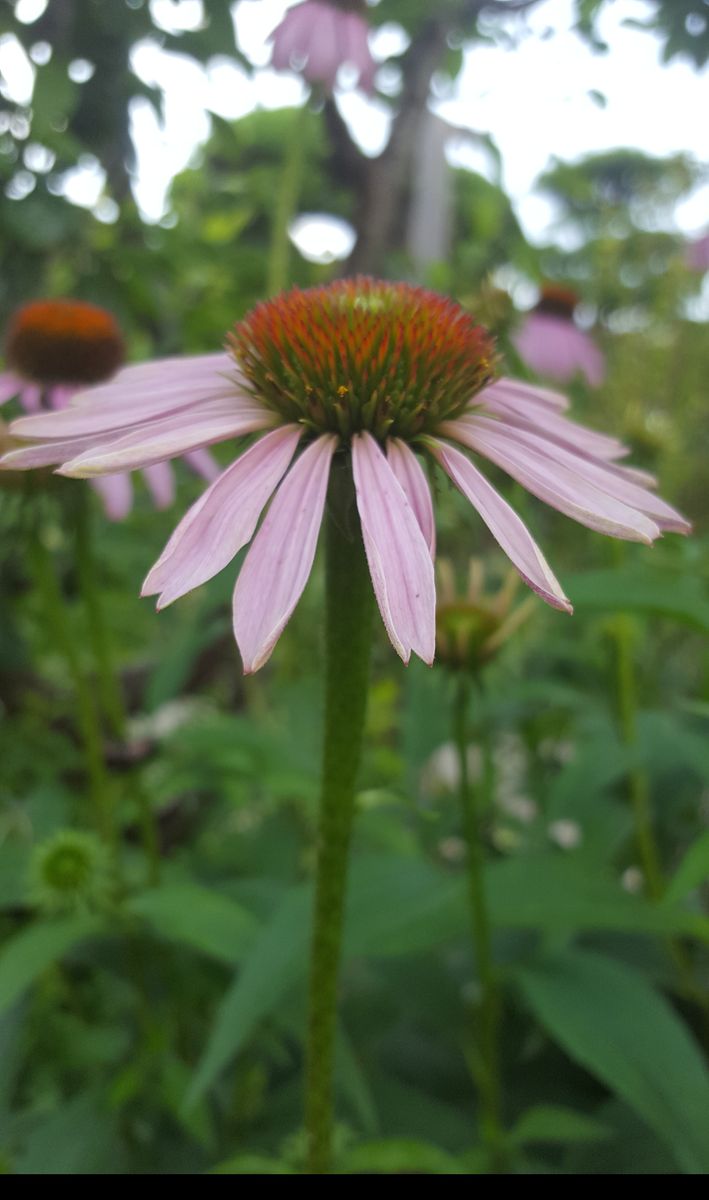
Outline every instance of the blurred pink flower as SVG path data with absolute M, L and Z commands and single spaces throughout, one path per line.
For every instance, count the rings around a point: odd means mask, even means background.
M 686 249 L 686 258 L 687 264 L 691 270 L 702 273 L 709 270 L 709 233 L 689 243 Z
M 259 433 L 186 513 L 144 583 L 143 594 L 158 594 L 161 608 L 213 577 L 251 541 L 234 593 L 234 629 L 247 673 L 265 664 L 302 593 L 312 568 L 334 455 L 352 469 L 358 511 L 375 594 L 391 643 L 405 662 L 413 652 L 430 663 L 435 645 L 434 522 L 431 492 L 419 455 L 441 468 L 474 507 L 526 583 L 551 606 L 569 612 L 572 607 L 525 524 L 479 470 L 467 452 L 490 460 L 546 503 L 588 527 L 615 537 L 649 543 L 666 531 L 689 532 L 686 520 L 652 492 L 653 478 L 617 462 L 628 452 L 616 439 L 571 422 L 565 414 L 568 402 L 555 392 L 503 378 L 492 382 L 495 359 L 490 335 L 453 302 L 417 287 L 359 278 L 303 291 L 295 290 L 257 306 L 230 334 L 227 353 L 129 367 L 61 412 L 21 418 L 11 432 L 35 445 L 6 454 L 2 464 L 14 468 L 56 462 L 62 474 L 88 478 L 147 467 L 220 441 Z
M 532 312 L 527 315 L 517 333 L 512 340 L 521 358 L 532 371 L 544 378 L 562 383 L 568 383 L 578 374 L 583 374 L 591 387 L 600 387 L 605 375 L 605 361 L 603 355 L 590 336 L 578 328 L 574 322 L 574 310 L 578 301 L 576 295 L 565 288 L 550 285 L 542 289 L 540 301 Z
M 111 314 L 97 306 L 74 300 L 58 299 L 36 301 L 21 307 L 14 315 L 7 330 L 6 351 L 11 369 L 0 373 L 0 406 L 16 396 L 27 414 L 67 408 L 78 392 L 85 391 L 87 385 L 110 377 L 123 360 L 123 343 L 119 328 Z M 132 509 L 133 489 L 129 473 L 118 473 L 94 479 L 91 484 L 101 497 L 106 515 L 112 520 L 124 519 Z M 175 487 L 173 471 L 168 463 L 162 462 L 146 468 L 144 477 L 156 507 L 163 510 L 174 501 Z M 200 449 L 184 457 L 192 470 L 209 482 L 218 474 L 217 464 L 207 450 Z M 46 465 L 37 460 L 26 465 Z
M 340 67 L 347 64 L 356 69 L 360 86 L 367 92 L 372 93 L 376 66 L 370 52 L 368 42 L 369 27 L 364 16 L 346 3 L 339 5 L 328 0 L 305 0 L 287 11 L 283 19 L 270 37 L 273 43 L 272 64 L 278 71 L 291 69 L 300 72 L 309 83 L 323 85 L 328 92 L 333 92 Z

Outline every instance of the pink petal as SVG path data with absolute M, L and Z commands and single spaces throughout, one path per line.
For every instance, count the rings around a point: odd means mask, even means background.
M 101 438 L 91 437 L 87 438 L 76 438 L 65 441 L 40 442 L 19 447 L 8 452 L 0 458 L 0 469 L 15 470 L 31 469 L 66 462 L 84 451 L 101 444 Z M 103 440 L 111 440 L 115 435 L 104 435 Z
M 578 328 L 571 319 L 547 313 L 532 312 L 526 319 L 516 335 L 512 340 L 520 356 L 535 373 L 563 383 L 569 382 L 578 374 L 583 374 L 591 387 L 600 387 L 605 375 L 605 361 L 603 355 L 590 336 Z
M 428 445 L 453 482 L 476 509 L 525 582 L 551 606 L 570 613 L 574 611 L 539 548 L 521 519 L 478 470 L 468 458 L 459 451 L 432 438 Z
M 236 405 L 230 399 L 210 402 L 193 411 L 174 413 L 160 420 L 156 420 L 112 441 L 85 452 L 65 464 L 58 473 L 73 477 L 86 478 L 94 475 L 141 468 L 182 455 L 189 451 L 230 438 L 257 431 L 272 425 L 276 419 L 274 415 L 256 403 Z
M 72 436 L 83 436 L 115 430 L 118 434 L 127 432 L 130 428 L 181 410 L 229 398 L 237 408 L 240 404 L 251 408 L 254 402 L 246 397 L 240 384 L 234 363 L 226 354 L 203 356 L 197 360 L 174 360 L 126 368 L 109 383 L 76 395 L 72 404 L 62 411 L 29 418 L 21 418 L 13 423 L 11 433 L 16 436 L 40 440 L 55 438 L 64 440 Z M 233 378 L 227 378 L 228 368 L 230 363 Z
M 203 448 L 189 452 L 184 455 L 184 460 L 193 472 L 209 482 L 214 481 L 221 472 L 221 467 L 207 448 Z
M 173 470 L 169 463 L 161 462 L 144 469 L 143 474 L 157 510 L 163 510 L 169 507 L 174 502 L 175 494 L 175 483 Z
M 412 508 L 431 553 L 431 557 L 435 559 L 436 539 L 435 522 L 431 494 L 426 475 L 416 455 L 402 439 L 392 438 L 387 441 L 387 456 L 389 464 Z
M 611 461 L 625 456 L 629 449 L 617 439 L 575 423 L 563 416 L 551 411 L 534 397 L 521 398 L 518 394 L 506 391 L 504 382 L 497 382 L 485 390 L 485 404 L 479 411 L 491 413 L 518 427 L 542 432 L 580 452 Z
M 162 608 L 214 576 L 223 569 L 252 537 L 261 513 L 288 467 L 303 431 L 300 427 L 291 425 L 276 430 L 264 436 L 223 472 L 188 511 L 173 533 L 163 553 L 148 575 L 143 586 L 142 595 L 161 593 L 157 608 Z
M 592 484 L 578 471 L 571 471 L 558 463 L 551 453 L 540 453 L 516 442 L 516 437 L 526 436 L 521 430 L 510 430 L 488 418 L 464 418 L 441 425 L 440 433 L 456 440 L 482 454 L 504 470 L 540 499 L 587 527 L 610 536 L 650 543 L 660 534 L 658 526 L 638 511 L 612 497 Z
M 617 470 L 601 462 L 582 457 L 556 443 L 529 431 L 516 429 L 508 429 L 487 418 L 482 417 L 467 422 L 468 427 L 474 423 L 477 429 L 475 436 L 478 441 L 481 429 L 488 442 L 493 438 L 493 447 L 511 451 L 518 461 L 528 464 L 554 479 L 567 479 L 582 501 L 587 498 L 591 502 L 593 492 L 599 493 L 626 507 L 631 516 L 636 512 L 652 518 L 650 523 L 661 529 L 683 533 L 690 532 L 690 525 L 676 510 L 651 492 Z M 658 536 L 657 532 L 646 531 L 651 538 Z M 632 524 L 643 530 L 634 517 Z
M 21 391 L 19 395 L 21 405 L 26 412 L 32 414 L 40 412 L 42 408 L 43 389 L 38 384 L 24 383 Z M 14 426 L 17 422 L 12 422 L 10 433 L 13 432 Z M 19 421 L 24 418 L 18 418 Z
M 355 487 L 364 543 L 378 605 L 391 642 L 404 662 L 408 663 L 412 650 L 428 664 L 433 662 L 435 651 L 435 584 L 431 553 L 409 500 L 376 440 L 367 431 L 354 436 L 352 440 L 352 458 Z
M 311 571 L 326 497 L 331 460 L 337 446 L 337 437 L 330 434 L 320 437 L 308 447 L 287 474 L 274 499 L 241 569 L 234 594 L 234 630 L 246 674 L 255 672 L 268 660 L 301 595 Z
M 126 474 L 118 474 L 114 475 L 108 475 L 98 479 L 91 480 L 90 485 L 101 497 L 106 515 L 110 520 L 117 521 L 123 520 L 131 512 L 133 492 L 130 476 Z
M 489 391 L 494 394 L 498 390 L 504 388 L 505 393 L 513 397 L 518 397 L 522 403 L 531 399 L 554 411 L 562 412 L 567 410 L 570 406 L 568 398 L 559 392 L 524 381 L 503 377 L 481 391 L 473 400 L 473 407 L 481 403 L 483 407 Z
M 23 386 L 23 381 L 13 372 L 0 373 L 0 406 L 9 400 L 18 395 Z

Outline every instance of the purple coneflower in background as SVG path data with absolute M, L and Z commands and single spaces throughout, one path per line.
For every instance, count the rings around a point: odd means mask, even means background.
M 0 405 L 17 396 L 26 413 L 35 414 L 44 409 L 63 410 L 88 386 L 111 378 L 124 360 L 124 346 L 119 327 L 111 314 L 97 306 L 73 299 L 36 300 L 17 310 L 8 327 L 5 349 L 10 370 L 0 373 Z M 122 520 L 132 509 L 132 485 L 129 474 L 117 473 L 94 479 L 92 485 L 101 497 L 106 514 L 111 520 Z M 175 491 L 173 471 L 167 462 L 160 462 L 144 471 L 146 483 L 157 508 L 166 508 L 173 502 Z M 209 452 L 200 449 L 185 457 L 188 464 L 197 474 L 211 482 L 218 473 L 218 468 Z M 37 467 L 58 462 L 56 457 L 45 458 L 39 449 L 18 452 L 17 468 Z
M 603 355 L 589 335 L 578 328 L 574 321 L 574 311 L 578 303 L 578 297 L 572 290 L 555 285 L 545 285 L 541 290 L 540 300 L 532 311 L 525 317 L 520 328 L 512 340 L 521 358 L 532 371 L 544 378 L 561 383 L 569 383 L 578 374 L 583 374 L 591 387 L 600 387 L 605 375 L 605 363 Z
M 709 233 L 689 243 L 686 249 L 686 259 L 688 267 L 696 272 L 703 273 L 709 270 Z
M 376 66 L 370 52 L 368 42 L 369 27 L 355 0 L 304 0 L 288 10 L 271 36 L 273 44 L 272 65 L 279 70 L 296 70 L 311 84 L 322 84 L 329 93 L 334 90 L 339 69 L 346 64 L 356 69 L 360 87 L 371 94 Z
M 251 540 L 234 592 L 234 629 L 247 673 L 265 664 L 302 594 L 313 564 L 334 455 L 347 456 L 351 463 L 364 544 L 378 605 L 392 644 L 405 662 L 412 652 L 431 663 L 435 646 L 434 521 L 431 494 L 420 456 L 442 469 L 477 511 L 526 583 L 553 607 L 570 612 L 572 607 L 524 523 L 480 471 L 470 454 L 491 460 L 543 501 L 590 528 L 620 538 L 649 543 L 666 531 L 689 532 L 686 520 L 652 492 L 653 478 L 617 463 L 628 451 L 618 440 L 571 422 L 566 416 L 567 400 L 554 392 L 495 375 L 494 345 L 486 330 L 453 301 L 416 287 L 358 277 L 303 291 L 296 289 L 259 305 L 229 334 L 225 353 L 132 366 L 60 412 L 18 419 L 11 429 L 16 437 L 33 439 L 36 446 L 12 452 L 1 461 L 8 467 L 61 462 L 61 474 L 88 478 L 151 466 L 217 442 L 259 433 L 186 513 L 145 582 L 142 594 L 158 594 L 161 608 L 216 575 Z

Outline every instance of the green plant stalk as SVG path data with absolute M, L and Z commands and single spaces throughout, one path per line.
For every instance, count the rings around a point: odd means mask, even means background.
M 117 674 L 109 629 L 105 620 L 98 566 L 94 549 L 93 528 L 90 491 L 84 484 L 74 489 L 73 504 L 76 564 L 79 586 L 86 612 L 89 637 L 94 658 L 102 707 L 113 734 L 123 741 L 126 735 L 127 715 L 119 679 Z M 138 819 L 143 847 L 147 863 L 147 878 L 150 885 L 159 883 L 161 870 L 159 839 L 154 813 L 139 779 L 133 779 L 132 786 L 138 812 Z
M 471 784 L 468 765 L 469 728 L 468 715 L 471 691 L 470 680 L 461 672 L 456 682 L 452 716 L 453 734 L 459 764 L 459 793 L 463 829 L 467 850 L 468 891 L 474 951 L 481 992 L 478 1029 L 477 1078 L 480 1101 L 480 1123 L 482 1139 L 488 1153 L 492 1173 L 502 1173 L 504 1169 L 504 1129 L 502 1121 L 502 1091 L 499 1046 L 501 1006 L 492 948 L 492 932 L 484 879 L 485 853 L 482 831 L 481 795 L 479 789 Z
M 628 777 L 628 789 L 634 821 L 636 845 L 650 896 L 656 900 L 660 899 L 664 890 L 663 875 L 659 853 L 655 837 L 647 773 L 640 768 L 633 766 Z M 625 614 L 619 614 L 614 621 L 613 635 L 615 647 L 618 718 L 622 742 L 629 747 L 637 745 L 637 692 L 633 651 L 633 631 L 631 621 Z
M 58 581 L 52 556 L 42 539 L 41 530 L 30 540 L 29 559 L 38 591 L 42 599 L 46 622 L 56 646 L 63 655 L 73 687 L 78 728 L 81 735 L 86 772 L 98 833 L 114 852 L 116 844 L 115 817 L 109 783 L 104 763 L 102 734 L 99 715 L 91 687 L 83 671 L 78 653 L 65 614 L 65 600 Z
M 307 105 L 303 105 L 294 112 L 293 126 L 285 154 L 282 173 L 273 211 L 267 270 L 266 288 L 267 296 L 271 297 L 281 292 L 288 286 L 290 279 L 289 263 L 290 255 L 289 230 L 291 221 L 295 214 L 300 194 L 305 154 L 304 140 L 306 118 L 309 111 Z
M 355 787 L 361 756 L 368 688 L 373 606 L 373 595 L 356 506 L 350 464 L 337 461 L 333 468 L 329 492 L 326 533 L 325 696 L 325 723 L 310 977 L 306 1067 L 305 1121 L 308 1145 L 307 1168 L 309 1174 L 328 1174 L 332 1159 L 334 1050 L 337 1020 L 338 985 L 350 841 L 355 809 Z

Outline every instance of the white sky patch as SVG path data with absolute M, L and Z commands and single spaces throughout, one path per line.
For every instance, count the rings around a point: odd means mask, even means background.
M 311 262 L 325 264 L 346 259 L 354 247 L 356 238 L 355 231 L 349 223 L 339 218 L 326 214 L 308 213 L 300 216 L 293 221 L 289 230 L 291 240 L 305 259 Z
M 31 99 L 34 83 L 35 71 L 23 48 L 13 35 L 0 36 L 0 94 L 20 105 L 28 105 Z
M 37 20 L 42 16 L 48 5 L 48 0 L 17 0 L 15 7 L 15 16 L 20 23 L 30 24 Z

